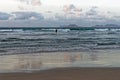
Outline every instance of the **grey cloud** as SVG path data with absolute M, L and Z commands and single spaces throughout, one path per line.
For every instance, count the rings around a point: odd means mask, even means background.
M 95 21 L 92 21 L 87 19 L 81 18 L 83 19 L 77 18 L 79 19 L 72 18 L 74 19 L 66 19 L 52 20 L 54 19 L 47 20 L 43 19 L 45 20 L 24 20 L 26 21 L 20 20 L 10 20 L 4 21 L 6 20 L 0 21 L 1 26 L 0 24 L 0 27 L 14 27 L 12 26 L 19 27 L 35 27 L 33 26 L 40 27 L 47 27 L 45 26 L 54 27 L 52 26 L 57 27 L 63 25 L 72 24 L 76 24 L 82 26 L 88 27 L 89 25 L 89 27 L 92 26 L 96 25 L 100 24 L 98 25 L 103 24 L 107 24 L 105 23 L 110 24 L 120 24 L 119 21 L 112 20 L 106 19 L 105 20 L 105 21 L 100 22 L 93 20 Z
M 98 7 L 94 6 L 92 7 L 86 12 L 85 13 L 84 19 L 85 19 L 89 21 L 97 21 L 95 22 L 99 21 L 98 22 L 107 20 L 107 19 L 106 15 L 100 12 Z
M 38 20 L 44 19 L 44 18 L 40 13 L 32 12 L 14 12 L 10 13 L 14 16 L 12 16 L 12 19 L 17 20 L 29 20 L 33 19 Z
M 14 12 L 10 13 L 0 12 L 0 20 L 40 20 L 44 19 L 44 15 L 43 17 L 41 13 L 31 12 Z
M 46 11 L 46 13 L 52 13 L 52 11 Z
M 106 17 L 105 16 L 104 14 L 100 14 L 102 13 L 100 12 L 98 7 L 91 7 L 88 11 L 84 12 L 82 12 L 79 14 L 77 14 L 73 11 L 69 11 L 69 13 L 67 13 L 63 16 L 57 15 L 55 15 L 56 20 L 61 21 L 66 20 L 64 21 L 78 22 L 83 22 L 80 24 L 87 22 L 85 23 L 89 22 L 87 23 L 92 22 L 90 23 L 96 22 L 94 23 L 102 22 L 110 20 Z M 72 9 L 72 10 L 77 8 L 74 7 L 69 8 Z M 68 8 L 68 10 L 69 10 L 69 9 Z
M 70 10 L 74 9 L 72 10 L 76 9 L 75 5 L 71 4 L 70 3 L 69 8 Z
M 86 15 L 91 16 L 98 15 L 97 8 L 98 7 L 91 7 L 89 11 L 86 12 Z
M 65 5 L 63 6 L 63 10 L 65 13 L 74 12 L 82 12 L 82 9 L 77 8 L 74 4 L 69 4 L 71 5 Z
M 85 15 L 87 17 L 92 17 L 100 15 L 99 14 L 98 10 L 97 12 L 98 8 L 99 7 L 94 6 L 90 8 L 87 12 L 83 12 L 83 10 L 79 8 L 72 4 L 68 5 L 66 5 L 63 7 L 63 11 L 66 13 L 66 17 L 68 15 L 72 15 L 78 17 L 80 17 L 80 15 Z
M 40 6 L 42 4 L 40 0 L 32 0 L 31 3 L 33 6 Z
M 24 2 L 28 4 L 29 2 L 29 0 L 18 0 L 16 1 Z
M 63 6 L 63 11 L 65 12 L 69 12 L 74 9 L 76 8 L 72 3 L 71 5 L 67 5 Z
M 20 6 L 19 4 L 18 9 L 21 10 L 26 10 L 28 9 L 23 6 Z
M 8 20 L 11 15 L 7 13 L 1 12 L 0 13 L 0 20 Z
M 81 8 L 77 7 L 73 4 L 69 4 L 71 5 L 64 5 L 63 7 L 63 11 L 65 15 L 65 16 L 69 18 L 70 16 L 70 18 L 73 17 L 80 17 L 80 15 L 81 15 L 83 10 Z
M 17 0 L 19 1 L 27 4 L 27 5 L 40 6 L 41 6 L 42 2 L 41 4 L 41 0 Z

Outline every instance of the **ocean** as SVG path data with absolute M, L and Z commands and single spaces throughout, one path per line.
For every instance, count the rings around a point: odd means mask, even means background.
M 5 29 L 0 28 L 0 55 L 4 55 L 19 54 L 24 54 L 47 52 L 61 52 L 68 51 L 72 52 L 73 51 L 86 51 L 91 52 L 89 51 L 104 50 L 109 50 L 114 49 L 112 50 L 120 49 L 120 29 L 104 29 L 98 28 L 100 29 L 95 28 L 93 29 L 89 29 L 85 28 L 80 30 L 81 29 L 60 29 L 60 28 L 56 30 L 57 29 L 49 29 L 31 28 L 20 28 L 16 29 L 12 28 L 13 29 L 7 28 L 9 29 L 5 28 Z
M 26 71 L 43 70 L 60 67 L 120 67 L 120 29 L 118 28 L 110 28 L 112 29 L 104 28 L 37 28 L 33 27 L 35 28 L 0 28 L 0 73 L 5 72 L 17 72 Z

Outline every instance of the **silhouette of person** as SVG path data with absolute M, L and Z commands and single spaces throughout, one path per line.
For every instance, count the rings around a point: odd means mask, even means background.
M 58 31 L 56 28 L 55 32 L 57 33 Z

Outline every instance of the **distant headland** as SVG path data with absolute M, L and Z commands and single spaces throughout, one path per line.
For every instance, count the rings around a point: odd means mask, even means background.
M 64 29 L 77 30 L 88 30 L 101 29 L 107 29 L 105 28 L 110 29 L 120 29 L 120 25 L 114 24 L 109 24 L 101 25 L 87 26 L 82 26 L 75 24 L 70 24 L 66 25 L 62 25 L 54 27 L 46 27 L 48 26 L 44 27 L 39 26 L 41 27 L 34 27 L 36 26 L 32 27 L 0 27 L 0 29 L 22 29 L 24 30 L 29 29 L 31 30 L 38 29 L 36 30 L 41 29 Z

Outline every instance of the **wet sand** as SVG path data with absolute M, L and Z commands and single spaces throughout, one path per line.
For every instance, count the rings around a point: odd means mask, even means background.
M 38 71 L 30 73 L 4 73 L 0 74 L 0 80 L 120 80 L 120 68 L 58 68 L 54 69 L 41 71 Z

